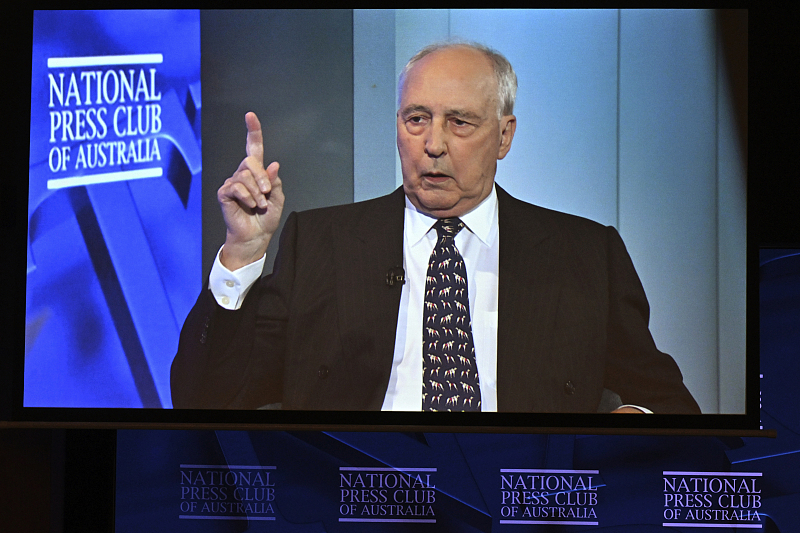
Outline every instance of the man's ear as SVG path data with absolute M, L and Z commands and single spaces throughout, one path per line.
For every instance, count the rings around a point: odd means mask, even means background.
M 516 117 L 513 115 L 505 115 L 500 120 L 500 130 L 501 134 L 500 143 L 497 159 L 502 159 L 506 156 L 510 149 L 513 139 L 516 127 Z

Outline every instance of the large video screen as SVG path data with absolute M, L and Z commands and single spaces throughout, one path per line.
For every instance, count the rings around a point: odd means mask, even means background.
M 748 333 L 746 14 L 697 10 L 362 10 L 135 11 L 37 11 L 33 13 L 24 354 L 19 365 L 15 418 L 26 420 L 249 423 L 285 425 L 476 427 L 758 428 L 757 356 Z M 403 136 L 423 108 L 435 129 L 440 117 L 398 89 L 398 77 L 409 58 L 430 43 L 457 40 L 481 43 L 506 56 L 518 83 L 509 151 L 496 164 L 497 204 L 483 204 L 489 228 L 482 234 L 474 210 L 464 215 L 472 241 L 455 239 L 468 269 L 477 268 L 464 282 L 473 326 L 468 334 L 455 311 L 422 309 L 425 271 L 412 265 L 408 211 L 416 206 L 407 188 L 412 146 Z M 208 289 L 210 273 L 227 231 L 216 192 L 258 146 L 265 166 L 277 160 L 285 203 L 260 279 L 231 311 Z M 463 94 L 478 94 L 466 83 L 432 92 L 447 126 L 418 147 L 419 157 L 446 162 L 426 180 L 443 180 L 479 156 L 452 121 L 466 117 Z M 481 413 L 421 413 L 425 400 L 444 412 L 473 393 L 462 375 L 477 367 Z M 634 418 L 607 414 L 624 406 L 653 414 Z M 413 98 L 427 99 L 434 84 L 421 84 Z M 248 111 L 259 117 L 261 138 L 256 135 Z M 725 38 L 732 23 L 739 31 L 733 42 Z M 439 371 L 449 378 L 424 382 Z

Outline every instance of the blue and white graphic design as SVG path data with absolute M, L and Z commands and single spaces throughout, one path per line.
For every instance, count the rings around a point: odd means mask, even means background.
M 25 407 L 170 407 L 169 367 L 176 348 L 179 330 L 201 286 L 201 162 L 200 23 L 198 11 L 43 11 L 34 13 L 31 110 L 26 301 Z

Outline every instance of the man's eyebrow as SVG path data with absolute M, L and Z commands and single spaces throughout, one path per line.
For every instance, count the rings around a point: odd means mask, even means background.
M 429 114 L 432 114 L 431 110 L 425 106 L 421 105 L 409 105 L 401 110 L 400 113 L 404 116 L 413 113 L 417 112 L 421 112 Z
M 453 116 L 472 121 L 481 121 L 485 118 L 473 112 L 461 109 L 449 109 L 444 112 L 445 116 Z M 421 105 L 409 105 L 400 111 L 401 116 L 406 116 L 413 113 L 422 112 L 431 115 L 434 113 L 428 107 Z
M 458 109 L 450 109 L 445 112 L 445 116 L 453 116 L 472 121 L 482 121 L 483 117 L 471 111 L 462 110 Z

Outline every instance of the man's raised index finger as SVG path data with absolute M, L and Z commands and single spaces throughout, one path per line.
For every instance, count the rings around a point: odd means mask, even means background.
M 248 112 L 245 117 L 247 129 L 246 150 L 247 156 L 253 156 L 263 165 L 263 139 L 260 121 L 254 112 Z

